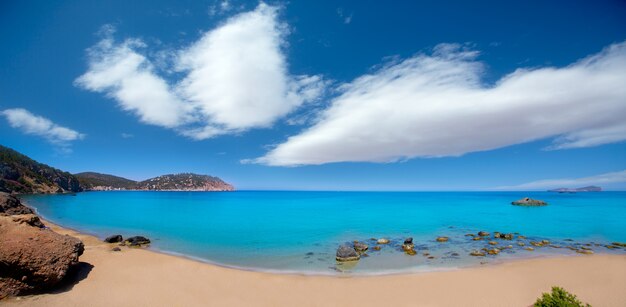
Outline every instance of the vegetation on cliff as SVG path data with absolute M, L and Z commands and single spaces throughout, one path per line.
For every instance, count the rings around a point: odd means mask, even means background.
M 0 145 L 0 192 L 19 193 L 27 194 L 32 193 L 52 193 L 75 192 L 86 190 L 161 190 L 204 191 L 230 191 L 234 190 L 233 186 L 216 177 L 191 173 L 169 174 L 145 180 L 140 182 L 112 175 L 93 172 L 85 172 L 72 175 L 72 174 L 51 167 L 33 160 L 26 156 L 14 150 Z
M 112 175 L 93 172 L 84 172 L 80 173 L 74 174 L 78 179 L 82 188 L 86 190 L 129 189 L 134 189 L 137 183 L 136 181 Z
M 221 180 L 220 178 L 206 175 L 201 175 L 190 173 L 183 173 L 179 174 L 171 174 L 160 176 L 139 182 L 136 188 L 140 190 L 175 190 L 198 191 L 230 191 L 234 190 L 233 186 Z
M 14 150 L 0 145 L 0 191 L 8 192 L 27 193 L 52 193 L 75 192 L 81 191 L 82 189 L 77 178 L 71 174 L 38 162 Z

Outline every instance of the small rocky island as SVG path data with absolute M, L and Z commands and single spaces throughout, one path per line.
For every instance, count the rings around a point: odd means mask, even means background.
M 520 199 L 512 202 L 512 205 L 521 206 L 545 206 L 549 204 L 544 201 L 540 200 L 537 200 L 527 197 Z

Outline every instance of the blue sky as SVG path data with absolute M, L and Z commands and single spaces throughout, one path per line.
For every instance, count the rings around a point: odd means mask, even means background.
M 626 189 L 626 91 L 626 6 L 623 1 L 605 1 L 443 2 L 321 1 L 259 2 L 258 1 L 3 1 L 0 5 L 0 112 L 0 143 L 47 164 L 72 172 L 97 171 L 140 180 L 166 173 L 192 172 L 216 175 L 242 189 L 375 190 L 426 190 L 541 189 L 549 185 L 599 184 L 610 189 Z

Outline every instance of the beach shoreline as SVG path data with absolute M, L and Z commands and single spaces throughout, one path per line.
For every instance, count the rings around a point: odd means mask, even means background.
M 603 254 L 539 258 L 509 261 L 477 267 L 417 273 L 365 276 L 335 276 L 292 274 L 280 274 L 230 268 L 147 249 L 125 248 L 117 252 L 110 250 L 117 245 L 104 243 L 95 236 L 85 234 L 45 221 L 46 225 L 57 232 L 77 237 L 85 243 L 85 252 L 81 258 L 81 270 L 76 274 L 80 280 L 47 294 L 6 299 L 1 303 L 11 306 L 106 306 L 114 305 L 187 306 L 215 305 L 226 306 L 371 306 L 385 304 L 400 306 L 529 306 L 544 292 L 548 292 L 552 286 L 560 286 L 575 294 L 583 301 L 595 306 L 623 306 L 626 296 L 626 256 Z

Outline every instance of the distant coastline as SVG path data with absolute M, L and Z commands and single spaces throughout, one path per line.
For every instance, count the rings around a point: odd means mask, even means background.
M 553 189 L 548 190 L 548 192 L 568 193 L 585 192 L 600 192 L 604 189 L 598 186 L 585 186 L 587 187 L 571 188 L 564 188 L 566 187 Z
M 93 172 L 86 172 L 74 174 L 54 168 L 36 161 L 12 149 L 0 145 L 0 192 L 27 194 L 47 194 L 74 193 L 84 191 L 104 191 L 125 190 L 148 191 L 205 191 L 209 192 L 220 191 L 235 191 L 234 186 L 217 177 L 213 176 L 190 173 L 167 174 L 141 181 L 136 181 L 117 176 Z

